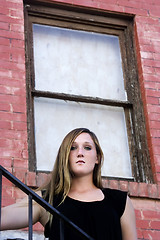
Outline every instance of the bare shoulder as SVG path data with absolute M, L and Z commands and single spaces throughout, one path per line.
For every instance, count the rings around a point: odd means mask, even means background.
M 134 208 L 132 204 L 131 200 L 127 195 L 127 199 L 125 209 L 123 214 L 121 218 L 121 224 L 123 240 L 137 240 L 136 225 L 135 213 Z

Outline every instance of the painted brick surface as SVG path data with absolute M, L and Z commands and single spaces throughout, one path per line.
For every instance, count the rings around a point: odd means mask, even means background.
M 128 191 L 131 197 L 136 210 L 137 230 L 139 239 L 151 240 L 150 239 L 156 240 L 160 239 L 160 19 L 160 0 L 62 0 L 58 1 L 59 2 L 123 13 L 135 14 L 134 26 L 135 45 L 139 74 L 139 78 L 143 102 L 146 121 L 147 137 L 154 175 L 155 180 L 155 184 L 138 183 L 114 180 L 105 180 L 104 186 Z M 0 164 L 5 167 L 23 182 L 32 187 L 40 186 L 46 178 L 47 180 L 47 174 L 36 174 L 28 171 L 28 156 L 27 133 L 26 99 L 25 74 L 25 54 L 24 31 L 23 0 L 1 0 L 0 9 Z M 8 181 L 3 178 L 3 205 L 7 205 L 13 203 L 24 196 L 24 195 Z M 40 226 L 36 225 L 35 230 L 41 230 Z M 51 3 L 56 1 L 50 0 Z

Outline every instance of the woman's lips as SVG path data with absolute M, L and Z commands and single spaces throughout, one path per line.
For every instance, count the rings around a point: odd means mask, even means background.
M 82 160 L 79 160 L 75 163 L 79 163 L 84 164 L 86 162 Z

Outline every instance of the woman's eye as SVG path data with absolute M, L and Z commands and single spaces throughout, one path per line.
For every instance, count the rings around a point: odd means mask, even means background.
M 87 150 L 91 150 L 91 147 L 90 146 L 86 146 L 85 149 Z
M 71 149 L 71 150 L 75 150 L 76 148 L 76 146 L 72 146 Z

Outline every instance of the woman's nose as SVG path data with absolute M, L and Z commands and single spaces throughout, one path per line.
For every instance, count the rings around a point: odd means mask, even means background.
M 78 148 L 78 157 L 83 157 L 84 155 L 84 153 L 83 148 Z

